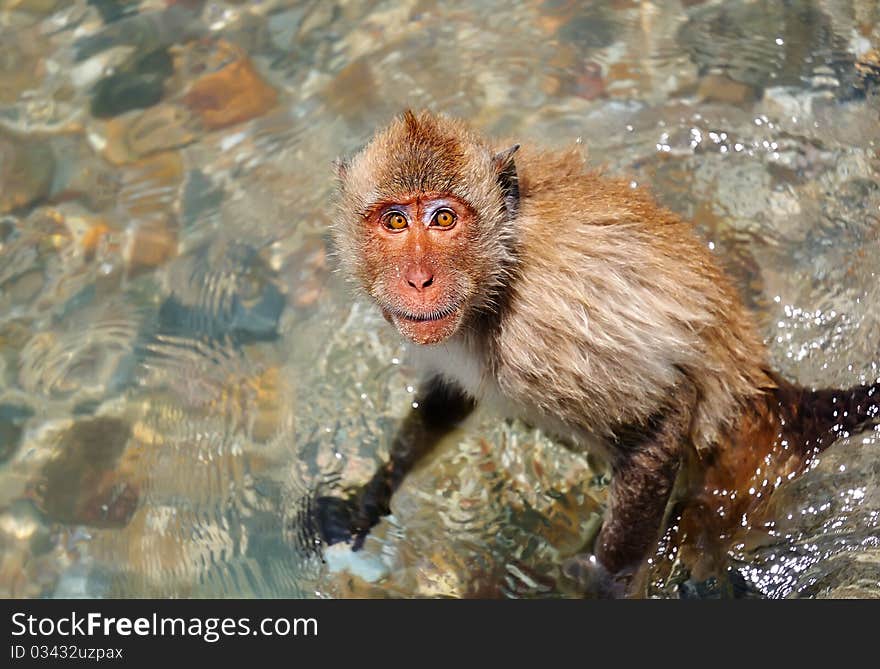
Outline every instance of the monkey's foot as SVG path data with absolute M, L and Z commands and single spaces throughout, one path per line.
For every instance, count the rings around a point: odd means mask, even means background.
M 345 499 L 331 496 L 322 496 L 315 499 L 314 512 L 318 530 L 323 541 L 330 545 L 343 542 L 348 543 L 353 541 L 352 550 L 357 551 L 362 547 L 371 528 L 379 522 L 380 514 L 374 511 L 371 507 L 363 505 L 358 497 Z
M 606 599 L 617 599 L 626 597 L 630 574 L 624 571 L 613 574 L 607 570 L 593 554 L 579 554 L 566 560 L 562 566 L 563 574 L 575 583 L 579 592 L 586 597 Z

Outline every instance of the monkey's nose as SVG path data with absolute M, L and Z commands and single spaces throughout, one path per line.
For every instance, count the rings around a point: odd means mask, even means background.
M 434 278 L 433 273 L 425 267 L 413 267 L 407 270 L 404 277 L 410 287 L 420 292 L 428 288 L 433 284 Z

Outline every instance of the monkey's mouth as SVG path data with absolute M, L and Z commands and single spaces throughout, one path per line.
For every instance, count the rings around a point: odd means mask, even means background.
M 395 314 L 400 318 L 407 321 L 417 323 L 441 321 L 454 315 L 454 311 L 449 313 L 433 313 L 425 315 L 420 315 L 405 313 L 401 313 Z
M 439 343 L 453 334 L 457 328 L 461 319 L 461 310 L 457 305 L 424 313 L 417 313 L 406 310 L 383 307 L 382 311 L 387 320 L 396 326 L 399 332 L 407 338 L 418 344 L 426 345 Z

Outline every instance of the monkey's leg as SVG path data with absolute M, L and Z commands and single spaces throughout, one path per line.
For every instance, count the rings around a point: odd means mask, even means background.
M 412 409 L 400 427 L 392 443 L 389 461 L 377 469 L 371 479 L 346 500 L 336 497 L 321 497 L 316 500 L 316 516 L 321 537 L 328 545 L 354 539 L 353 550 L 361 548 L 370 529 L 377 524 L 382 516 L 389 515 L 391 497 L 414 466 L 446 435 L 468 416 L 476 403 L 459 389 L 438 377 L 432 377 L 420 390 L 417 396 L 417 408 Z
M 649 420 L 646 426 L 621 437 L 612 465 L 612 480 L 606 516 L 594 547 L 595 553 L 575 556 L 563 565 L 564 572 L 578 583 L 582 590 L 601 596 L 624 596 L 631 577 L 660 535 L 661 527 L 679 469 L 685 441 L 689 431 L 694 394 L 681 388 L 670 407 Z

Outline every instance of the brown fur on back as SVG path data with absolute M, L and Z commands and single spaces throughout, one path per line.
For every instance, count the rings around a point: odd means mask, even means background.
M 705 244 L 697 238 L 691 226 L 666 209 L 659 207 L 644 190 L 631 188 L 626 180 L 610 179 L 586 168 L 577 153 L 524 153 L 518 160 L 522 200 L 516 235 L 520 269 L 507 312 L 503 316 L 495 338 L 499 381 L 504 392 L 520 397 L 536 387 L 545 391 L 533 399 L 545 412 L 564 412 L 568 420 L 613 434 L 615 425 L 642 422 L 661 408 L 671 389 L 686 379 L 697 386 L 697 406 L 691 430 L 694 446 L 702 451 L 721 439 L 724 428 L 731 426 L 751 398 L 775 385 L 766 372 L 765 352 L 752 321 Z

